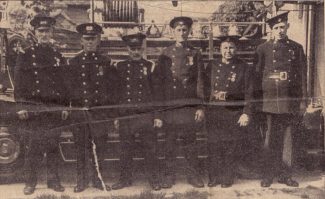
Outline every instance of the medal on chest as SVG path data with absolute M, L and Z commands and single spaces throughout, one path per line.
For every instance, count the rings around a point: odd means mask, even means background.
M 148 72 L 147 69 L 148 71 L 147 67 L 143 67 L 143 74 L 146 75 L 148 74 Z
M 99 69 L 99 75 L 101 76 L 105 75 L 104 74 L 103 66 L 99 66 L 98 71 Z
M 236 78 L 237 74 L 233 72 L 231 72 L 230 79 L 231 82 L 235 82 L 236 80 Z
M 55 62 L 54 66 L 60 66 L 60 59 L 56 57 L 54 57 L 56 64 Z
M 194 64 L 193 60 L 194 60 L 193 56 L 187 56 L 188 62 L 189 65 L 193 65 Z

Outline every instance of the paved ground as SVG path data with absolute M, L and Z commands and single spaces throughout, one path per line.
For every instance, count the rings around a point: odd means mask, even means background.
M 183 175 L 179 175 L 177 183 L 172 189 L 155 192 L 165 194 L 165 198 L 175 198 L 176 193 L 181 194 L 193 191 L 198 191 L 206 194 L 206 199 L 287 199 L 325 199 L 325 172 L 317 171 L 310 172 L 304 171 L 300 171 L 295 177 L 300 183 L 300 188 L 290 188 L 280 184 L 274 183 L 271 188 L 261 188 L 259 184 L 259 180 L 249 180 L 237 179 L 232 188 L 223 189 L 219 186 L 212 188 L 195 189 L 185 183 L 186 181 Z M 54 195 L 63 198 L 67 197 L 88 199 L 93 198 L 102 199 L 110 198 L 113 196 L 134 196 L 149 190 L 149 186 L 142 175 L 138 175 L 137 179 L 132 187 L 117 191 L 108 191 L 110 192 L 99 191 L 93 188 L 89 188 L 81 194 L 77 194 L 73 193 L 73 189 L 75 176 L 73 169 L 70 167 L 62 178 L 62 183 L 66 188 L 65 192 L 59 194 L 47 189 L 45 183 L 44 172 L 40 174 L 41 182 L 37 185 L 37 189 L 33 195 L 28 197 L 24 196 L 22 192 L 24 185 L 23 183 L 19 183 L 7 185 L 0 185 L 0 199 L 7 199 L 30 198 L 36 198 L 42 195 L 47 194 Z M 109 185 L 117 180 L 117 173 L 109 176 L 105 176 L 105 180 Z

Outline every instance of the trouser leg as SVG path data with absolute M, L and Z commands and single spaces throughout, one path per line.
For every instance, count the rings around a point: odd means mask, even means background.
M 58 137 L 56 136 L 47 139 L 47 162 L 47 183 L 50 184 L 55 183 L 59 183 L 60 181 L 58 173 L 59 155 L 59 146 Z
M 121 178 L 130 178 L 132 175 L 133 152 L 134 150 L 134 136 L 130 129 L 128 124 L 126 123 L 124 123 L 122 127 L 120 126 L 121 127 L 119 132 L 120 136 L 121 148 L 120 162 L 121 174 Z
M 193 175 L 197 175 L 199 170 L 198 162 L 199 164 L 198 157 L 198 153 L 196 139 L 196 132 L 194 131 L 188 131 L 183 137 L 183 148 L 185 156 L 186 162 L 187 160 L 186 172 L 188 176 Z
M 27 133 L 25 137 L 25 146 L 26 150 L 25 157 L 24 171 L 25 177 L 25 181 L 26 185 L 32 186 L 36 186 L 37 182 L 37 175 L 38 165 L 41 161 L 42 160 L 42 156 L 41 141 L 38 139 L 34 139 L 31 134 L 34 132 L 25 132 Z
M 236 167 L 237 165 L 237 156 L 238 151 L 237 150 L 239 142 L 237 141 L 226 141 L 221 143 L 220 142 L 221 147 L 220 149 L 222 152 L 222 163 L 221 170 L 220 170 L 222 175 L 221 182 L 223 184 L 232 184 L 235 176 L 234 177 Z
M 177 140 L 176 142 L 177 136 L 177 131 L 171 128 L 167 128 L 165 132 L 165 141 L 166 139 L 165 148 L 165 152 L 164 171 L 164 175 L 169 176 L 175 175 L 175 170 L 176 152 L 176 148 Z
M 86 168 L 86 159 L 87 161 L 86 154 L 86 136 L 85 134 L 86 132 L 84 127 L 79 127 L 75 129 L 74 134 L 76 149 L 77 167 L 76 165 L 77 175 L 77 185 L 85 185 L 86 183 L 86 176 L 85 172 Z
M 140 132 L 141 143 L 141 147 L 143 150 L 145 154 L 145 162 L 148 175 L 149 178 L 153 177 L 158 175 L 158 165 L 157 152 L 156 154 L 157 148 L 157 135 L 153 128 L 149 128 L 151 129 L 142 130 L 144 131 Z

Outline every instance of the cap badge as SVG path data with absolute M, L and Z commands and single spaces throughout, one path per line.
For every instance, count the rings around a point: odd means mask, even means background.
M 47 21 L 40 21 L 40 25 L 47 25 L 48 24 Z
M 92 31 L 93 30 L 93 26 L 86 26 L 86 30 L 88 31 Z

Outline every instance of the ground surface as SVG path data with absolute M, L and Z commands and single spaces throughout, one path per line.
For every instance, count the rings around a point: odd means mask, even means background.
M 235 183 L 231 188 L 223 189 L 219 186 L 212 188 L 207 187 L 200 189 L 196 189 L 187 184 L 184 175 L 180 174 L 177 175 L 177 184 L 171 189 L 154 192 L 150 191 L 148 184 L 143 175 L 136 172 L 133 186 L 121 190 L 105 192 L 103 191 L 99 191 L 93 188 L 89 188 L 85 191 L 79 194 L 73 193 L 73 188 L 75 181 L 75 175 L 74 166 L 70 164 L 65 170 L 61 178 L 62 182 L 66 189 L 64 193 L 56 193 L 53 191 L 46 188 L 45 171 L 41 171 L 39 177 L 40 181 L 34 194 L 28 197 L 24 196 L 22 191 L 24 186 L 23 183 L 6 184 L 0 185 L 0 199 L 16 199 L 20 198 L 51 199 L 90 199 L 94 198 L 99 199 L 168 199 L 325 199 L 325 172 L 317 171 L 309 172 L 301 170 L 295 174 L 295 178 L 300 182 L 300 188 L 290 188 L 275 182 L 270 188 L 261 188 L 259 180 L 236 179 Z M 111 174 L 104 175 L 106 183 L 110 185 L 118 179 L 118 172 L 111 172 Z M 207 179 L 204 180 L 207 184 Z

